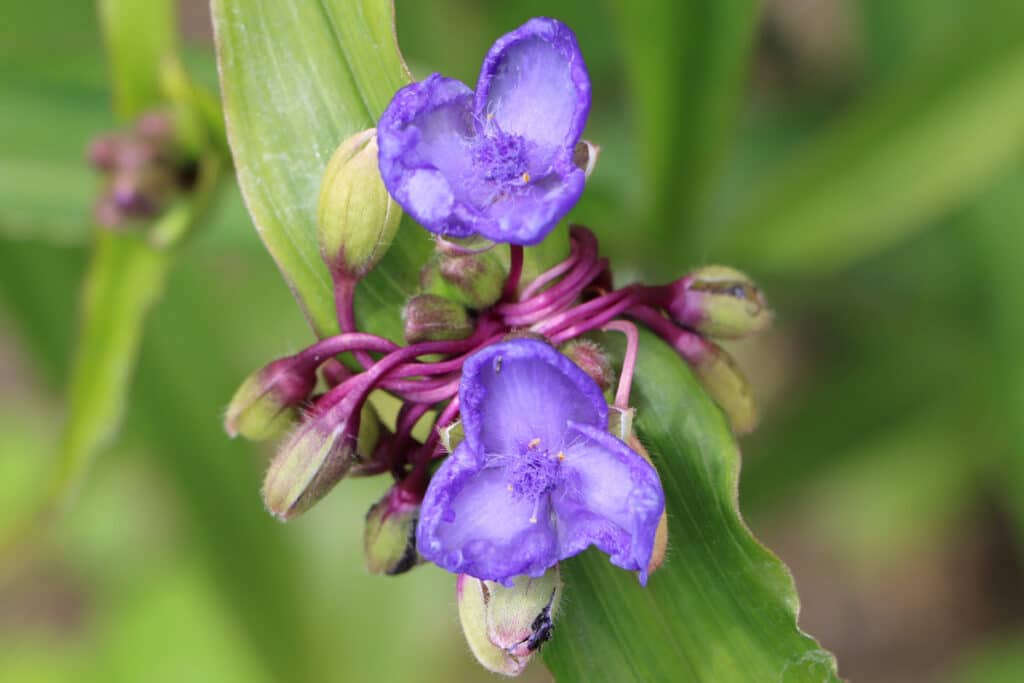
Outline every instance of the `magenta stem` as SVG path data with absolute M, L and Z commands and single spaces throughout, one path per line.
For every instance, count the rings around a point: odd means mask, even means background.
M 558 330 L 612 305 L 631 295 L 631 290 L 624 289 L 607 293 L 592 300 L 569 309 L 555 316 L 543 320 L 534 325 L 531 330 L 542 334 L 549 335 Z
M 374 335 L 358 332 L 349 332 L 323 339 L 292 356 L 302 368 L 311 370 L 339 354 L 358 350 L 391 353 L 397 351 L 400 347 L 388 339 Z
M 524 289 L 519 298 L 520 301 L 526 301 L 538 294 L 546 285 L 573 268 L 579 259 L 580 248 L 578 240 L 571 240 L 570 253 L 567 258 L 539 275 Z
M 341 333 L 351 333 L 357 330 L 354 314 L 354 302 L 355 290 L 358 280 L 340 273 L 334 276 L 336 314 Z M 374 359 L 364 350 L 355 350 L 354 355 L 359 364 L 365 369 L 374 364 Z
M 639 342 L 639 335 L 636 326 L 631 322 L 620 320 L 615 320 L 605 325 L 602 329 L 608 331 L 617 331 L 623 333 L 626 338 L 626 348 L 623 359 L 623 364 L 616 393 L 614 404 L 619 409 L 628 410 L 632 381 L 635 371 L 637 359 Z
M 573 271 L 560 282 L 534 298 L 517 303 L 503 303 L 495 307 L 496 312 L 506 320 L 512 317 L 532 314 L 564 298 L 567 293 L 581 290 L 586 284 L 600 273 L 600 269 L 594 274 L 589 274 L 598 262 L 596 243 L 591 234 L 589 240 L 584 234 L 580 238 L 580 258 Z
M 635 305 L 630 307 L 627 314 L 645 325 L 670 345 L 690 364 L 698 363 L 706 353 L 710 343 L 696 333 L 677 326 L 659 311 L 649 306 L 643 305 Z
M 628 309 L 634 303 L 631 296 L 626 296 L 613 305 L 592 317 L 547 335 L 553 344 L 557 345 L 586 333 L 594 329 L 601 327 Z
M 510 266 L 508 275 L 503 289 L 502 298 L 503 301 L 515 301 L 516 295 L 522 275 L 524 260 L 524 248 L 520 245 L 510 244 Z

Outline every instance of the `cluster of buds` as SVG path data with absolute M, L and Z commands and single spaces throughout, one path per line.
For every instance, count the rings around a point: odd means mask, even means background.
M 288 432 L 268 470 L 263 490 L 266 507 L 275 517 L 287 521 L 309 509 L 345 477 L 390 474 L 395 482 L 365 516 L 364 548 L 367 569 L 374 574 L 399 575 L 423 562 L 417 550 L 417 523 L 435 463 L 452 452 L 461 438 L 458 395 L 462 366 L 471 355 L 504 339 L 539 339 L 559 349 L 605 391 L 615 390 L 609 430 L 650 463 L 633 431 L 629 394 L 638 348 L 637 320 L 668 342 L 690 366 L 739 433 L 752 429 L 757 415 L 746 383 L 730 356 L 711 339 L 733 339 L 760 331 L 772 320 L 761 293 L 744 274 L 729 268 L 709 265 L 664 286 L 629 285 L 615 289 L 607 259 L 601 257 L 595 235 L 584 227 L 573 226 L 567 258 L 527 282 L 523 282 L 523 248 L 512 244 L 505 259 L 496 248 L 478 252 L 443 239 L 421 273 L 421 287 L 402 311 L 406 346 L 357 330 L 353 304 L 357 283 L 377 263 L 394 238 L 401 213 L 383 186 L 375 165 L 376 137 L 371 129 L 345 142 L 330 163 L 320 196 L 320 248 L 334 281 L 339 333 L 260 369 L 244 382 L 227 408 L 226 427 L 229 434 L 262 440 Z M 540 578 L 519 577 L 509 585 L 462 575 L 458 579 L 459 611 L 470 648 L 489 670 L 517 674 L 550 634 L 561 587 L 556 565 Z M 624 332 L 628 344 L 618 376 L 603 348 L 584 335 L 599 330 Z M 384 425 L 367 398 L 379 388 L 402 400 L 395 422 Z M 668 521 L 662 512 L 645 576 L 662 565 L 668 541 Z M 433 427 L 424 442 L 413 438 L 414 425 L 433 414 Z
M 110 228 L 122 228 L 136 221 L 159 217 L 177 195 L 192 189 L 197 179 L 198 168 L 195 160 L 183 154 L 177 139 L 173 117 L 165 112 L 157 111 L 142 115 L 128 131 L 101 135 L 93 140 L 88 147 L 87 156 L 90 164 L 105 175 L 105 185 L 94 207 L 94 217 L 99 225 Z

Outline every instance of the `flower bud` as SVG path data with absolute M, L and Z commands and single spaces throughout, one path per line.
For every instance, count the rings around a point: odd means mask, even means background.
M 411 344 L 427 341 L 444 341 L 465 339 L 473 333 L 474 326 L 464 306 L 448 299 L 432 294 L 420 294 L 411 298 L 403 309 L 404 335 L 407 342 Z
M 517 576 L 512 587 L 462 574 L 457 578 L 457 597 L 460 619 L 467 642 L 480 664 L 492 672 L 512 676 L 522 672 L 534 652 L 551 637 L 554 616 L 560 598 L 562 585 L 557 564 L 539 578 Z
M 595 168 L 598 160 L 601 148 L 597 145 L 585 140 L 581 140 L 576 146 L 574 150 L 573 161 L 576 166 L 585 172 L 585 178 L 589 179 Z
M 360 409 L 354 404 L 357 397 L 351 394 L 335 406 L 306 420 L 282 446 L 271 464 L 264 481 L 263 492 L 264 503 L 269 512 L 282 521 L 287 521 L 307 510 L 324 496 L 344 477 L 355 462 L 372 451 L 379 436 L 379 422 L 375 413 L 367 402 Z
M 115 134 L 104 134 L 97 137 L 90 141 L 87 151 L 87 158 L 90 164 L 96 169 L 106 171 L 111 171 L 116 167 L 119 150 L 122 144 L 122 138 Z
M 411 493 L 399 486 L 394 486 L 367 512 L 364 529 L 364 553 L 367 570 L 372 574 L 397 575 L 410 570 L 420 562 L 420 557 L 416 549 L 416 529 L 422 498 Z
M 725 413 L 729 420 L 733 431 L 738 434 L 745 434 L 754 430 L 759 419 L 756 403 L 747 380 L 733 358 L 723 349 L 714 343 L 698 338 L 702 343 L 695 346 L 697 350 L 684 355 L 707 392 Z
M 322 257 L 334 273 L 358 279 L 366 275 L 382 258 L 396 235 L 401 217 L 400 207 L 392 200 L 381 179 L 378 164 L 378 152 L 375 129 L 369 129 L 354 135 L 341 144 L 328 164 L 321 187 L 318 210 L 318 235 Z
M 290 357 L 275 361 L 249 376 L 236 391 L 227 408 L 225 419 L 225 431 L 233 438 L 238 435 L 254 441 L 269 439 L 279 435 L 289 427 L 295 414 L 295 408 L 308 397 L 313 390 L 316 380 L 315 374 L 301 372 Z
M 587 339 L 576 339 L 564 345 L 560 350 L 598 384 L 602 391 L 607 391 L 614 383 L 616 378 L 612 367 L 607 355 L 597 343 Z
M 506 277 L 505 269 L 497 255 L 491 250 L 486 252 L 463 254 L 441 253 L 425 267 L 421 274 L 421 284 L 424 291 L 461 303 L 468 308 L 476 310 L 487 308 L 498 301 L 502 293 Z
M 724 338 L 739 338 L 764 330 L 773 318 L 762 293 L 746 275 L 734 269 L 723 266 L 705 266 L 669 285 L 671 298 L 667 306 L 670 316 L 678 323 L 708 336 Z

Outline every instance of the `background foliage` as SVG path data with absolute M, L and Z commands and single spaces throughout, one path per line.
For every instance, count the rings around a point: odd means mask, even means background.
M 749 525 L 793 567 L 804 604 L 802 626 L 838 656 L 841 674 L 854 680 L 1021 680 L 1024 598 L 1019 549 L 1024 537 L 1024 412 L 1022 247 L 1024 108 L 1024 11 L 1011 3 L 772 0 L 768 2 L 501 2 L 397 0 L 398 35 L 415 76 L 438 70 L 471 83 L 492 39 L 536 13 L 559 17 L 577 29 L 597 95 L 587 136 L 603 145 L 601 163 L 573 219 L 593 225 L 622 272 L 670 276 L 699 262 L 729 261 L 762 281 L 780 320 L 772 335 L 736 349 L 767 409 L 763 428 L 744 442 L 740 498 Z M 305 344 L 309 330 L 254 232 L 234 187 L 225 187 L 212 219 L 175 257 L 147 325 L 120 439 L 106 450 L 70 511 L 0 559 L 0 680 L 484 680 L 458 635 L 449 577 L 423 568 L 396 582 L 363 575 L 358 519 L 379 493 L 380 482 L 349 481 L 301 524 L 283 528 L 268 520 L 255 494 L 263 462 L 257 449 L 225 439 L 218 414 L 240 378 L 267 358 Z M 0 39 L 0 387 L 0 530 L 12 531 L 48 487 L 81 312 L 78 292 L 96 239 L 88 221 L 97 181 L 81 160 L 89 136 L 116 125 L 97 11 L 90 3 L 43 0 L 29 5 L 4 1 Z M 200 3 L 182 8 L 188 72 L 216 88 L 207 23 Z

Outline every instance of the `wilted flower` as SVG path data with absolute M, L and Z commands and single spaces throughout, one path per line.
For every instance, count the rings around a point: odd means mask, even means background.
M 496 41 L 484 61 L 475 93 L 459 81 L 434 74 L 397 92 L 378 124 L 381 174 L 390 193 L 418 222 L 431 231 L 456 238 L 478 234 L 495 241 L 523 245 L 538 244 L 579 199 L 585 183 L 585 172 L 574 163 L 574 153 L 590 108 L 590 81 L 574 33 L 555 19 L 535 18 Z
M 420 554 L 449 571 L 507 584 L 517 575 L 540 576 L 555 563 L 594 545 L 609 555 L 613 564 L 639 573 L 640 582 L 645 582 L 664 498 L 656 470 L 626 444 L 607 432 L 608 409 L 598 385 L 568 358 L 541 341 L 519 339 L 489 346 L 465 361 L 460 391 L 461 411 L 465 439 L 432 478 L 423 504 L 417 535 Z

